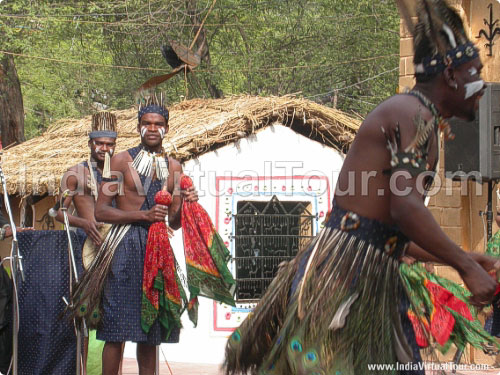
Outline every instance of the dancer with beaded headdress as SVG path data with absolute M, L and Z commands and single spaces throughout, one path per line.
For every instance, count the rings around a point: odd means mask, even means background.
M 487 272 L 495 267 L 495 261 L 485 256 L 466 253 L 446 236 L 423 203 L 439 162 L 439 131 L 448 132 L 445 119 L 452 116 L 473 120 L 484 86 L 480 76 L 482 65 L 475 47 L 468 39 L 459 15 L 442 0 L 418 0 L 418 23 L 409 25 L 414 35 L 416 86 L 407 93 L 392 97 L 381 104 L 367 116 L 356 137 L 344 162 L 337 184 L 333 211 L 325 227 L 306 249 L 281 269 L 256 308 L 228 340 L 224 366 L 226 374 L 354 375 L 383 374 L 424 374 L 423 365 L 412 324 L 408 314 L 410 299 L 400 273 L 400 259 L 405 253 L 419 260 L 447 264 L 458 271 L 471 293 L 470 302 L 477 305 L 488 304 L 495 292 L 496 282 Z M 417 305 L 416 315 L 425 337 L 434 342 L 433 335 L 441 331 L 439 318 L 429 329 Z M 384 366 L 382 370 L 372 366 Z
M 61 180 L 61 194 L 67 189 L 72 192 L 65 200 L 64 204 L 67 208 L 72 202 L 76 210 L 74 214 L 68 213 L 68 219 L 71 226 L 84 231 L 87 237 L 82 250 L 83 267 L 86 268 L 91 262 L 109 229 L 109 225 L 96 222 L 94 214 L 95 202 L 98 196 L 98 189 L 103 177 L 110 177 L 110 160 L 115 150 L 117 134 L 116 129 L 117 122 L 114 113 L 102 111 L 92 115 L 91 129 L 88 144 L 90 152 L 87 160 L 69 168 Z M 85 340 L 84 353 L 84 372 L 89 375 L 101 373 L 101 358 L 103 343 L 95 340 L 95 331 L 91 331 L 89 341 Z M 59 210 L 56 217 L 57 221 L 64 222 L 63 213 Z
M 69 222 L 71 226 L 83 229 L 88 237 L 97 247 L 101 245 L 103 239 L 94 216 L 94 212 L 95 202 L 98 196 L 98 189 L 103 177 L 110 177 L 110 160 L 115 150 L 117 134 L 116 129 L 116 119 L 115 115 L 109 112 L 98 112 L 92 116 L 92 121 L 91 130 L 88 143 L 90 153 L 87 160 L 69 168 L 63 176 L 61 180 L 61 195 L 67 188 L 71 193 L 64 201 L 66 208 L 73 202 L 77 215 L 68 214 Z M 59 210 L 56 217 L 58 221 L 63 222 L 63 216 L 61 210 Z
M 174 229 L 180 228 L 180 210 L 183 198 L 193 202 L 198 199 L 194 187 L 181 192 L 179 184 L 182 167 L 176 160 L 168 156 L 161 145 L 168 130 L 169 112 L 163 104 L 163 98 L 153 95 L 139 107 L 137 129 L 141 137 L 139 146 L 117 154 L 111 160 L 111 177 L 104 178 L 99 190 L 95 214 L 97 220 L 113 224 L 97 254 L 75 289 L 74 296 L 76 301 L 74 314 L 85 319 L 89 327 L 97 327 L 97 338 L 106 342 L 103 353 L 103 375 L 117 374 L 122 354 L 122 343 L 129 341 L 137 342 L 137 356 L 140 374 L 154 374 L 156 362 L 156 346 L 163 342 L 178 342 L 181 316 L 186 300 L 174 266 L 172 270 L 172 278 L 167 281 L 173 283 L 178 293 L 170 300 L 162 301 L 161 317 L 143 329 L 143 272 L 149 227 L 155 222 L 164 222 L 168 214 L 168 224 Z M 155 203 L 155 194 L 164 188 L 174 196 L 169 207 Z M 164 236 L 168 236 L 166 225 Z

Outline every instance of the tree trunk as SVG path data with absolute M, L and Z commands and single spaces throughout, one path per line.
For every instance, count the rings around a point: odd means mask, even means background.
M 21 143 L 25 141 L 24 132 L 24 111 L 23 102 L 20 84 L 12 55 L 5 55 L 0 61 L 0 120 L 1 142 L 3 147 Z

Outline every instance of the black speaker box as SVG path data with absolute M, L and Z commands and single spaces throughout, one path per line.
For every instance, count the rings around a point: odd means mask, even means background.
M 449 122 L 455 138 L 445 142 L 445 177 L 457 180 L 472 179 L 480 182 L 500 179 L 500 83 L 488 83 L 484 95 L 480 101 L 479 110 L 474 121 L 470 122 L 460 119 L 452 118 Z
M 479 171 L 479 114 L 476 114 L 476 120 L 470 122 L 461 119 L 453 118 L 449 121 L 452 133 L 455 135 L 454 139 L 445 141 L 444 149 L 445 153 L 445 175 L 453 175 L 452 179 L 463 179 L 462 173 L 468 174 L 474 171 Z

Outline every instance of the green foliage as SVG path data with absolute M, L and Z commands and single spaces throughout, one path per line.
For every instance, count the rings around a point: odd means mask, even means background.
M 172 103 L 186 97 L 212 97 L 215 88 L 227 95 L 246 93 L 254 95 L 282 95 L 296 93 L 328 105 L 335 103 L 342 110 L 364 115 L 378 103 L 395 92 L 397 85 L 399 55 L 399 16 L 392 0 L 344 0 L 218 0 L 205 25 L 206 41 L 203 52 L 210 52 L 193 74 L 189 73 L 186 82 L 182 73 L 160 86 Z M 54 120 L 65 117 L 79 117 L 105 107 L 120 109 L 134 105 L 134 92 L 148 78 L 172 71 L 161 55 L 160 47 L 173 39 L 189 47 L 197 31 L 197 26 L 206 15 L 213 0 L 122 0 L 86 2 L 54 0 L 50 1 L 4 0 L 0 4 L 0 50 L 16 53 L 15 61 L 22 86 L 26 116 L 26 138 L 36 136 Z M 202 40 L 202 34 L 192 49 L 197 50 Z

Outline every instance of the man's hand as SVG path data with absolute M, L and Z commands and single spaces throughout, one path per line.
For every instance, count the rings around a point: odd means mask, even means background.
M 20 232 L 31 231 L 36 230 L 32 227 L 16 227 L 16 232 Z
M 189 202 L 195 202 L 199 200 L 198 194 L 193 185 L 185 190 L 182 190 L 182 192 L 183 198 Z
M 402 257 L 401 256 L 400 261 L 410 266 L 414 264 L 416 261 L 416 259 L 408 255 L 406 255 Z
M 496 289 L 497 283 L 478 263 L 472 261 L 471 263 L 465 272 L 459 273 L 468 288 L 472 294 L 470 301 L 474 306 L 483 307 L 491 302 Z
M 484 254 L 476 253 L 470 253 L 471 257 L 478 263 L 479 263 L 482 268 L 491 275 L 494 280 L 498 282 L 499 278 L 500 268 L 500 259 L 496 257 L 489 256 Z M 498 306 L 500 306 L 500 298 L 496 297 L 493 302 Z
M 16 227 L 16 232 L 19 233 L 25 231 L 30 231 L 35 229 L 32 227 Z M 10 226 L 5 228 L 5 234 L 4 238 L 11 237 L 12 235 L 12 229 Z
M 476 253 L 470 253 L 471 258 L 475 260 L 486 272 L 496 271 L 500 270 L 500 258 L 489 256 L 484 254 Z
M 86 220 L 85 225 L 81 228 L 84 230 L 88 237 L 90 237 L 95 246 L 98 247 L 102 244 L 102 239 L 100 233 L 98 229 L 98 224 L 96 221 L 92 220 Z
M 162 221 L 166 220 L 165 219 L 165 217 L 168 213 L 168 207 L 163 205 L 154 205 L 150 210 L 146 212 L 146 221 L 153 222 L 151 223 Z

